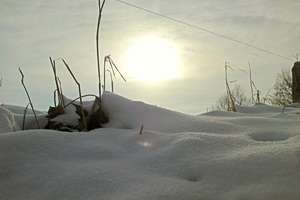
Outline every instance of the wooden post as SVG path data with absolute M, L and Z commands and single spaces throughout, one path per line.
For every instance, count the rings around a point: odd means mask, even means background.
M 293 103 L 300 103 L 300 62 L 296 62 L 293 67 L 292 70 L 292 91 Z

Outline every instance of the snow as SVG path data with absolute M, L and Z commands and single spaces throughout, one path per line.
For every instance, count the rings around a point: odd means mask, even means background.
M 0 118 L 1 127 L 0 142 L 0 199 L 29 199 L 33 200 L 48 199 L 130 200 L 151 200 L 155 199 L 172 200 L 197 200 L 201 199 L 212 200 L 253 200 L 280 199 L 296 200 L 300 199 L 300 122 L 299 108 L 289 108 L 284 112 L 280 109 L 262 105 L 245 108 L 240 113 L 212 112 L 197 116 L 193 116 L 172 111 L 140 102 L 132 101 L 117 95 L 106 92 L 103 96 L 103 107 L 110 119 L 110 123 L 106 124 L 106 128 L 94 130 L 88 133 L 68 133 L 45 130 L 30 130 L 14 132 L 10 129 L 4 129 L 16 115 L 1 107 Z M 138 135 L 141 124 L 145 125 L 142 135 Z

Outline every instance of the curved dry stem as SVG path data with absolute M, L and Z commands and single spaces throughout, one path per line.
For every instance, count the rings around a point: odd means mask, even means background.
M 30 96 L 24 83 L 24 75 L 20 67 L 19 70 L 19 71 L 21 75 L 22 76 L 21 81 L 22 84 L 28 99 L 32 110 L 33 111 L 36 122 L 37 125 L 39 129 L 41 128 L 38 120 L 37 117 L 34 107 L 31 100 Z
M 78 98 L 74 99 L 70 102 L 63 107 L 66 108 L 75 102 L 80 99 L 80 97 L 76 97 Z M 89 97 L 93 97 L 98 98 L 98 96 L 92 94 L 89 94 L 81 96 L 82 98 Z
M 81 113 L 83 122 L 84 129 L 87 130 L 87 123 L 85 115 L 83 108 L 83 105 L 82 96 L 80 83 L 77 80 L 75 76 L 71 70 L 69 66 L 65 60 L 63 58 L 62 60 L 63 62 L 70 74 L 77 85 L 78 87 L 79 97 L 81 109 Z
M 50 57 L 49 58 L 51 64 L 54 77 L 55 84 L 56 86 L 56 90 L 58 94 L 58 105 L 62 105 L 62 97 L 59 86 L 58 82 L 57 78 L 58 79 L 56 71 L 55 60 L 51 60 L 53 59 Z
M 127 80 L 126 79 L 120 71 L 110 56 L 108 56 L 109 60 L 109 62 L 117 71 L 121 77 L 126 83 Z

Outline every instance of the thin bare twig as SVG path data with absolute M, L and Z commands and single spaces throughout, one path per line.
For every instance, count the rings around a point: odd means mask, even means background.
M 31 100 L 30 96 L 24 83 L 24 75 L 20 67 L 19 70 L 19 71 L 22 77 L 21 82 L 23 86 L 26 93 L 27 97 L 29 101 L 29 103 L 34 114 L 34 115 L 36 122 L 37 125 L 39 129 L 41 128 L 38 120 L 37 117 L 34 107 Z
M 70 74 L 77 85 L 78 87 L 79 95 L 81 110 L 81 114 L 82 116 L 84 129 L 87 130 L 87 123 L 84 111 L 83 106 L 82 96 L 80 83 L 79 83 L 71 70 L 69 66 L 63 58 L 62 60 L 63 62 Z

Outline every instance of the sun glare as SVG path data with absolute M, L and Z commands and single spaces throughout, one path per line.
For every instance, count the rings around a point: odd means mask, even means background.
M 166 39 L 160 37 L 154 36 L 148 36 L 136 39 L 133 43 L 129 48 L 127 52 L 126 58 L 127 62 L 127 71 L 130 78 L 137 80 L 151 82 L 159 82 L 167 80 L 177 79 L 181 77 L 180 66 L 180 59 L 178 51 L 174 43 Z

